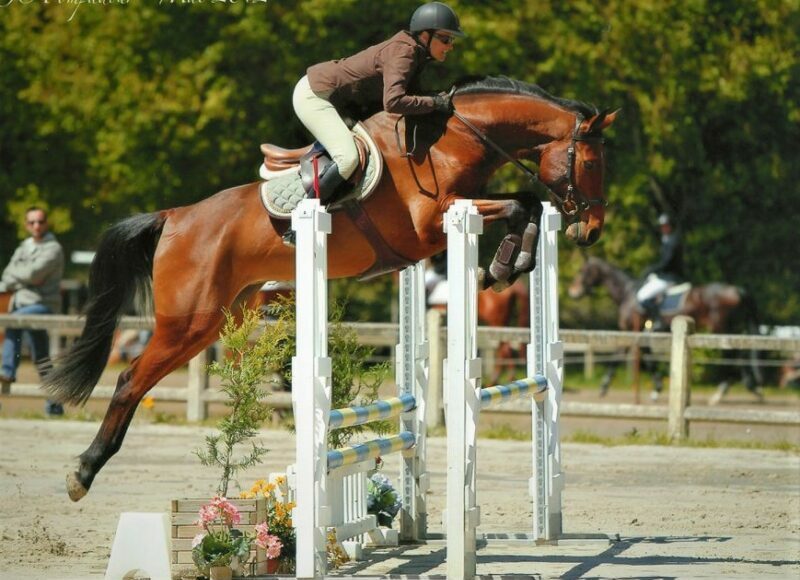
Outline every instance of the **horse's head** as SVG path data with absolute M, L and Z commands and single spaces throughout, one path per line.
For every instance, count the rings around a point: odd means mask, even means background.
M 586 119 L 576 114 L 573 130 L 561 139 L 551 141 L 541 151 L 539 166 L 539 178 L 550 190 L 553 201 L 569 224 L 564 234 L 579 246 L 590 246 L 599 239 L 604 221 L 606 201 L 603 185 L 604 163 L 602 131 L 615 120 L 617 112 L 609 113 L 605 111 Z
M 603 279 L 603 275 L 601 263 L 592 257 L 588 258 L 574 278 L 568 288 L 568 294 L 570 298 L 577 299 L 581 298 L 586 295 L 590 294 L 593 289 L 601 284 Z

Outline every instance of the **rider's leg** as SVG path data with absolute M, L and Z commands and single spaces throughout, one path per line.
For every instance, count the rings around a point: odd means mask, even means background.
M 660 326 L 660 315 L 658 302 L 658 298 L 661 294 L 668 287 L 668 282 L 660 278 L 654 274 L 648 276 L 645 282 L 637 292 L 636 297 L 639 312 L 652 321 L 654 326 Z
M 324 146 L 334 163 L 327 166 L 319 176 L 320 199 L 324 203 L 329 200 L 336 188 L 349 178 L 358 167 L 359 155 L 350 130 L 341 118 L 333 105 L 327 100 L 330 95 L 314 93 L 305 75 L 296 85 L 293 96 L 293 104 L 296 115 L 317 140 Z

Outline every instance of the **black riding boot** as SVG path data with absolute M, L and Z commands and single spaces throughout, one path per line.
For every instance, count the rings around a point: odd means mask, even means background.
M 659 304 L 655 298 L 651 298 L 640 303 L 640 307 L 644 314 L 647 320 L 651 321 L 650 331 L 658 331 L 663 329 L 663 324 L 660 315 L 660 311 Z
M 339 173 L 337 164 L 334 161 L 322 168 L 318 181 L 319 185 L 319 197 L 322 204 L 326 205 L 335 197 L 335 193 L 339 186 L 343 184 L 346 180 Z M 312 189 L 311 196 L 315 193 Z

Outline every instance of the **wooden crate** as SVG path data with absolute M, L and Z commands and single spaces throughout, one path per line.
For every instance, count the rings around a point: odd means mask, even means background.
M 193 565 L 191 551 L 193 538 L 201 531 L 196 523 L 200 517 L 198 513 L 202 505 L 209 503 L 210 499 L 180 499 L 171 501 L 172 553 L 172 565 Z M 229 499 L 239 510 L 242 517 L 237 529 L 255 536 L 255 524 L 266 521 L 267 514 L 267 503 L 265 498 L 255 499 Z M 261 574 L 267 571 L 267 564 L 266 551 L 253 544 L 250 558 L 250 562 L 255 562 L 255 566 L 251 571 Z M 245 569 L 251 569 L 249 565 Z

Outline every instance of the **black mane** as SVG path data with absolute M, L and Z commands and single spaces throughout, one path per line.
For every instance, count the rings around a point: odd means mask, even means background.
M 540 98 L 577 114 L 586 119 L 598 114 L 598 109 L 594 106 L 580 101 L 562 98 L 554 96 L 535 84 L 520 81 L 503 76 L 497 77 L 487 76 L 478 78 L 472 77 L 459 80 L 456 84 L 456 95 L 487 93 L 501 93 L 526 95 Z

